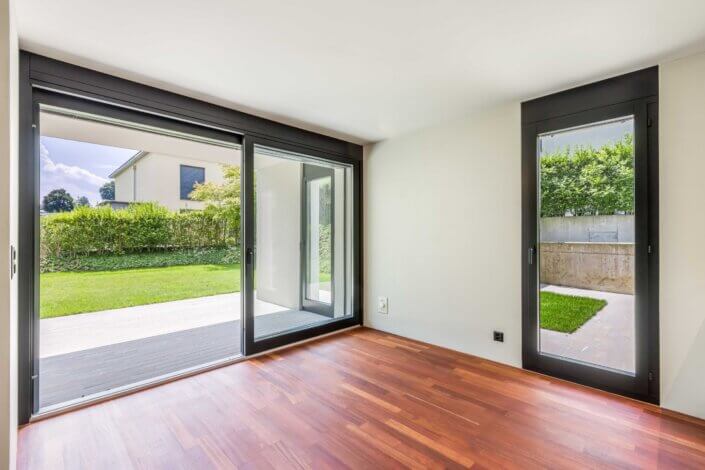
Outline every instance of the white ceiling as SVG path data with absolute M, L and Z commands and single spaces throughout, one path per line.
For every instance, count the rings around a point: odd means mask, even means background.
M 16 16 L 22 48 L 210 101 L 361 143 L 380 140 L 428 125 L 462 116 L 496 103 L 529 98 L 636 69 L 705 48 L 705 0 L 207 0 L 16 0 Z

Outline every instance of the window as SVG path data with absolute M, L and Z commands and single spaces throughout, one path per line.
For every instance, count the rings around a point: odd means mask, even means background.
M 354 324 L 354 297 L 357 287 L 353 280 L 356 271 L 353 261 L 357 239 L 352 229 L 356 225 L 351 202 L 354 198 L 354 166 L 348 163 L 326 160 L 315 152 L 284 144 L 259 141 L 253 143 L 251 155 L 246 152 L 245 166 L 253 167 L 251 184 L 246 180 L 245 199 L 252 203 L 252 210 L 245 209 L 245 285 L 255 287 L 245 299 L 245 351 L 251 354 L 332 330 L 339 325 Z M 246 159 L 252 155 L 251 163 Z
M 522 103 L 523 169 L 523 227 L 524 269 L 523 364 L 525 368 L 644 400 L 657 403 L 659 398 L 658 369 L 658 254 L 650 248 L 658 244 L 658 171 L 657 167 L 658 69 L 651 68 Z
M 362 147 L 239 113 L 56 61 L 49 62 L 22 51 L 22 69 L 45 76 L 49 84 L 71 83 L 72 96 L 31 86 L 28 73 L 20 83 L 24 94 L 30 98 L 21 108 L 20 169 L 20 230 L 28 234 L 18 245 L 19 309 L 25 313 L 18 325 L 20 347 L 18 393 L 19 421 L 24 424 L 34 415 L 75 407 L 119 392 L 158 383 L 186 371 L 191 372 L 323 334 L 361 324 L 361 294 L 360 219 Z M 67 286 L 66 279 L 82 272 L 42 272 L 40 258 L 50 252 L 38 248 L 50 241 L 39 229 L 52 221 L 72 216 L 65 206 L 90 205 L 80 211 L 89 211 L 102 201 L 101 187 L 111 171 L 133 156 L 139 148 L 172 159 L 171 174 L 163 171 L 137 191 L 143 203 L 110 216 L 133 221 L 145 215 L 152 217 L 147 236 L 130 245 L 132 254 L 144 260 L 182 249 L 199 258 L 189 265 L 147 267 L 143 272 L 151 279 L 134 279 L 135 270 L 111 269 L 108 276 L 125 276 L 133 285 L 109 296 L 105 290 L 118 284 L 110 281 L 77 285 L 81 299 L 102 302 L 99 309 L 89 311 Z M 84 151 L 80 166 L 101 178 L 83 179 L 81 188 L 55 180 L 43 163 L 50 157 L 57 165 L 64 156 L 74 162 L 78 147 Z M 222 190 L 213 201 L 184 205 L 198 183 L 206 183 L 204 162 L 209 162 L 209 181 Z M 74 328 L 72 341 L 66 341 L 65 330 L 50 327 L 61 320 L 92 322 L 89 336 Z M 168 322 L 154 321 L 155 315 L 144 315 L 150 325 L 135 324 L 136 316 L 120 314 L 127 308 L 151 310 L 170 317 Z M 194 296 L 171 298 L 163 296 L 165 284 L 180 290 L 179 279 Z M 107 103 L 116 92 L 130 91 L 130 109 Z M 97 316 L 130 323 L 130 337 L 115 323 L 100 322 L 102 334 L 95 332 Z M 115 193 L 132 194 L 133 177 L 115 182 Z M 195 316 L 181 308 L 177 322 L 166 308 L 196 305 Z M 54 210 L 49 214 L 36 203 L 55 190 L 47 202 Z M 75 140 L 79 135 L 101 136 L 98 143 Z M 154 301 L 128 301 L 147 292 Z M 59 299 L 80 309 L 57 309 Z M 161 190 L 178 185 L 179 198 Z M 90 247 L 79 255 L 85 259 L 98 253 Z M 123 247 L 111 259 L 125 261 Z M 231 126 L 245 119 L 247 131 Z M 176 274 L 176 281 L 164 281 L 162 274 Z M 223 302 L 214 308 L 204 308 L 203 302 Z M 115 240 L 127 240 L 118 226 Z M 54 243 L 53 248 L 63 253 L 67 245 Z M 216 213 L 204 209 L 221 202 Z M 89 235 L 82 239 L 88 244 L 98 241 Z M 207 244 L 209 259 L 199 257 Z M 130 238 L 141 223 L 130 226 Z M 183 314 L 197 322 L 186 325 Z M 95 95 L 98 89 L 109 91 L 107 95 Z M 176 103 L 179 116 L 171 116 Z
M 193 191 L 194 187 L 197 183 L 201 184 L 205 182 L 205 169 L 200 167 L 196 167 L 185 165 L 180 165 L 180 199 L 185 200 L 190 200 L 189 194 Z

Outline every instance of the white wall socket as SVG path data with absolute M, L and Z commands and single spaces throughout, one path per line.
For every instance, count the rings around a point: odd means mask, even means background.
M 378 296 L 378 312 L 382 314 L 388 314 L 388 299 L 389 298 L 380 296 L 379 298 Z

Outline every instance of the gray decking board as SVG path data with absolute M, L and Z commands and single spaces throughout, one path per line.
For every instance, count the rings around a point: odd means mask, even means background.
M 157 377 L 241 354 L 240 321 L 238 320 L 130 341 L 40 359 L 40 409 L 86 396 Z M 308 325 L 330 321 L 330 318 L 308 312 L 290 310 L 255 317 L 255 334 L 257 338 Z

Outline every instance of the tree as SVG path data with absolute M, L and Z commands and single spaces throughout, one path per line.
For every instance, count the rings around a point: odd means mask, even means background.
M 100 187 L 99 191 L 102 199 L 107 201 L 108 200 L 115 200 L 115 183 L 113 179 Z
M 231 165 L 222 165 L 224 182 L 220 185 L 213 182 L 197 183 L 189 196 L 192 200 L 205 202 L 207 205 L 205 211 L 211 213 L 216 220 L 226 220 L 235 233 L 239 233 L 241 200 L 240 199 L 240 167 Z
M 87 197 L 83 196 L 80 197 L 75 200 L 75 207 L 81 207 L 85 206 L 86 207 L 90 207 L 90 202 Z
M 634 212 L 634 150 L 633 137 L 630 133 L 617 143 L 605 145 L 597 149 L 589 147 L 566 148 L 540 158 L 541 217 L 601 215 L 630 214 Z
M 59 188 L 51 191 L 46 195 L 44 197 L 42 203 L 43 209 L 47 212 L 53 213 L 60 212 L 68 212 L 74 210 L 74 202 L 73 198 L 65 189 Z

